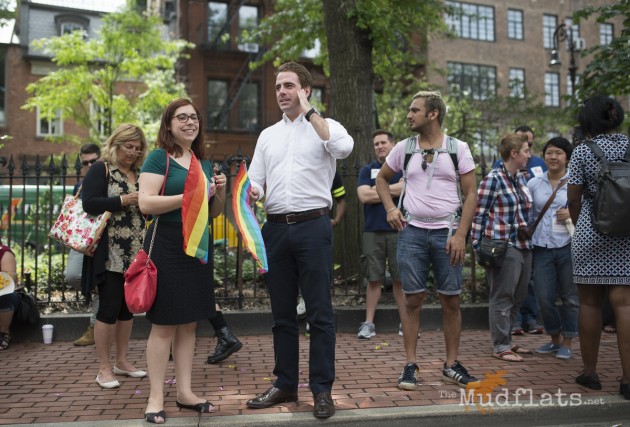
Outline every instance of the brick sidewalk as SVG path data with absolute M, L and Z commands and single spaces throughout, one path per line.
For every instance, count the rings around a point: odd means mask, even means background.
M 97 360 L 94 347 L 74 347 L 71 342 L 56 342 L 51 345 L 30 342 L 13 344 L 9 350 L 0 352 L 0 425 L 20 423 L 86 422 L 100 420 L 142 419 L 149 390 L 149 379 L 122 378 L 120 389 L 102 390 L 94 381 L 97 371 Z M 444 351 L 443 334 L 438 331 L 423 332 L 418 345 L 421 384 L 416 391 L 397 390 L 396 381 L 404 363 L 402 338 L 393 333 L 381 334 L 370 340 L 358 340 L 355 334 L 341 333 L 337 335 L 337 379 L 332 393 L 338 410 L 456 404 L 460 403 L 458 387 L 442 382 L 441 368 Z M 312 397 L 307 388 L 308 339 L 301 337 L 301 357 L 300 402 L 262 410 L 248 410 L 244 402 L 268 388 L 273 378 L 273 352 L 271 335 L 241 336 L 244 346 L 241 351 L 218 365 L 205 365 L 206 358 L 216 344 L 205 337 L 198 340 L 193 371 L 193 389 L 214 403 L 218 411 L 203 417 L 218 417 L 230 415 L 312 411 Z M 603 333 L 598 370 L 604 389 L 598 392 L 586 389 L 574 383 L 574 377 L 582 369 L 578 341 L 574 342 L 574 358 L 566 362 L 549 355 L 524 355 L 525 363 L 508 363 L 491 358 L 489 331 L 463 331 L 459 358 L 469 371 L 480 379 L 489 373 L 505 370 L 506 387 L 512 392 L 520 387 L 532 389 L 535 401 L 544 393 L 581 393 L 583 400 L 617 394 L 620 372 L 616 336 Z M 178 409 L 175 405 L 176 387 L 171 384 L 164 387 L 167 393 L 165 411 L 169 419 L 195 416 L 195 412 Z M 129 351 L 130 359 L 139 368 L 145 368 L 145 340 L 132 340 Z M 515 343 L 532 349 L 546 342 L 547 336 L 514 337 Z M 172 362 L 168 366 L 167 379 L 173 379 L 174 369 Z

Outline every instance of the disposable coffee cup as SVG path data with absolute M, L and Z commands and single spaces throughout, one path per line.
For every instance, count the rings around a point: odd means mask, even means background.
M 53 325 L 49 324 L 46 324 L 42 326 L 43 340 L 44 344 L 50 344 L 52 343 L 53 333 Z

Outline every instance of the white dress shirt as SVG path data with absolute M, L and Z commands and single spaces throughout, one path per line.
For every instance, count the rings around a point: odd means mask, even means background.
M 326 119 L 329 127 L 330 139 L 326 142 L 319 137 L 311 124 L 300 114 L 293 123 L 284 113 L 282 120 L 262 131 L 258 139 L 253 158 L 248 173 L 252 186 L 258 189 L 261 199 L 266 192 L 266 198 L 264 204 L 266 212 L 270 214 L 279 214 L 297 212 L 326 207 L 332 208 L 331 186 L 336 168 L 336 160 L 348 157 L 353 147 L 353 139 L 341 124 L 331 119 Z

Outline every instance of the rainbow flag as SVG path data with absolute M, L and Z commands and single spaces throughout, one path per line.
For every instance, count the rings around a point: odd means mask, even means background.
M 234 182 L 232 193 L 232 206 L 237 226 L 245 243 L 246 246 L 258 264 L 258 273 L 264 273 L 268 271 L 268 266 L 265 246 L 262 236 L 260 226 L 254 213 L 250 206 L 248 193 L 251 185 L 247 173 L 245 161 L 243 161 Z
M 204 173 L 199 162 L 193 153 L 189 169 L 184 188 L 182 207 L 182 228 L 184 243 L 184 251 L 187 255 L 197 258 L 204 264 L 208 262 L 209 244 L 209 182 Z

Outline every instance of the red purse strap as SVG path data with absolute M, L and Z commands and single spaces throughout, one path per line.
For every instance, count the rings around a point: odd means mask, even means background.
M 160 216 L 156 216 L 150 244 L 148 253 L 147 254 L 147 259 L 146 264 L 149 265 L 151 254 L 153 248 L 159 217 Z M 165 187 L 167 181 L 167 177 L 170 164 L 170 157 L 168 151 L 164 150 L 166 151 L 166 168 L 164 176 L 163 184 L 161 190 L 160 195 L 164 195 Z

